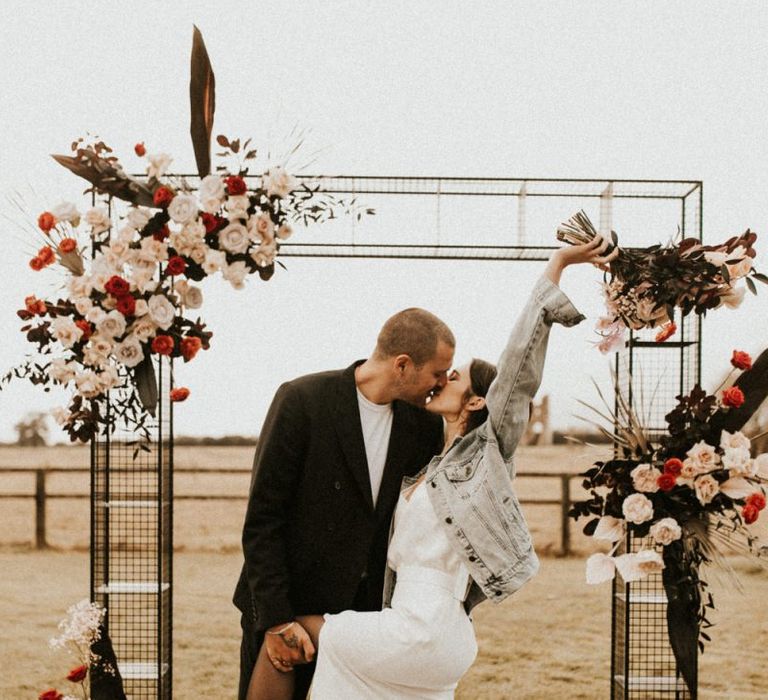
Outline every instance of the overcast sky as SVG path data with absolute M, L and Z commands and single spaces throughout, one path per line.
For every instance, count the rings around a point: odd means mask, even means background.
M 77 200 L 84 184 L 48 158 L 89 130 L 113 145 L 129 171 L 141 166 L 131 151 L 135 141 L 172 154 L 176 171 L 195 169 L 188 131 L 188 64 L 193 22 L 202 29 L 217 79 L 215 133 L 252 137 L 279 152 L 295 123 L 311 131 L 304 153 L 317 156 L 310 171 L 326 174 L 592 178 L 696 179 L 704 181 L 704 238 L 712 243 L 751 228 L 758 231 L 759 267 L 768 269 L 768 144 L 766 140 L 768 53 L 768 6 L 763 2 L 482 2 L 453 2 L 147 3 L 117 4 L 76 2 L 5 2 L 0 5 L 0 92 L 3 96 L 0 189 L 4 254 L 0 260 L 0 312 L 5 333 L 0 350 L 0 368 L 12 367 L 28 352 L 15 312 L 27 294 L 45 295 L 55 289 L 54 273 L 33 273 L 26 264 L 36 247 L 20 224 L 63 199 Z M 404 306 L 424 306 L 444 318 L 457 333 L 457 361 L 476 355 L 494 359 L 502 348 L 515 314 L 544 263 L 375 262 L 290 259 L 267 285 L 254 280 L 241 292 L 214 280 L 205 283 L 206 301 L 201 313 L 214 333 L 212 349 L 177 370 L 177 383 L 191 387 L 192 396 L 177 412 L 176 434 L 257 434 L 274 389 L 283 381 L 304 372 L 344 366 L 369 353 L 382 320 Z M 592 348 L 594 321 L 602 308 L 593 269 L 567 276 L 562 286 L 589 318 L 578 329 L 555 331 L 542 392 L 553 395 L 555 424 L 574 424 L 575 398 L 593 399 L 589 377 L 606 382 L 609 361 Z M 768 344 L 768 287 L 759 298 L 748 298 L 739 310 L 714 312 L 705 321 L 703 379 L 710 389 L 736 346 L 756 353 Z M 24 413 L 65 403 L 64 393 L 49 395 L 19 382 L 0 394 L 0 440 L 14 439 L 13 425 Z M 396 237 L 418 243 L 422 222 L 405 219 Z M 16 211 L 5 198 L 20 190 L 27 213 Z M 659 241 L 675 232 L 658 231 Z

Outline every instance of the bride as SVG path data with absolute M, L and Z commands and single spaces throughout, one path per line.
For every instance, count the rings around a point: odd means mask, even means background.
M 296 620 L 310 635 L 308 658 L 319 649 L 311 692 L 312 700 L 371 698 L 453 698 L 458 681 L 475 660 L 477 646 L 469 611 L 486 598 L 498 603 L 518 589 L 538 571 L 538 561 L 510 479 L 514 476 L 513 454 L 528 421 L 529 405 L 540 384 L 551 325 L 556 322 L 571 327 L 584 319 L 558 287 L 562 270 L 571 264 L 590 263 L 603 268 L 618 252 L 604 255 L 609 242 L 597 237 L 591 243 L 555 250 L 522 311 L 496 368 L 479 359 L 451 372 L 445 387 L 429 401 L 427 409 L 444 417 L 446 428 L 445 448 L 415 477 L 405 480 L 393 519 L 384 594 L 384 610 L 373 612 L 346 611 L 336 614 L 299 616 Z M 270 659 L 263 644 L 248 689 L 248 700 L 290 700 L 293 690 L 293 674 L 277 659 Z

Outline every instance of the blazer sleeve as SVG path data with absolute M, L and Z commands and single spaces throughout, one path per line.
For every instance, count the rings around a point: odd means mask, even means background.
M 291 505 L 303 471 L 304 457 L 308 442 L 309 426 L 300 394 L 289 382 L 278 389 L 269 410 L 260 435 L 254 461 L 249 498 L 242 538 L 246 573 L 258 629 L 265 629 L 294 619 L 294 611 L 289 599 L 289 573 L 287 551 L 287 528 Z
M 549 336 L 552 325 L 557 322 L 565 326 L 574 326 L 584 319 L 559 287 L 543 276 L 537 282 L 511 333 L 510 337 L 498 363 L 498 373 L 489 390 L 486 400 L 489 413 L 488 423 L 496 438 L 502 457 L 506 460 L 511 459 L 527 425 L 529 416 L 529 405 L 537 391 L 541 382 Z

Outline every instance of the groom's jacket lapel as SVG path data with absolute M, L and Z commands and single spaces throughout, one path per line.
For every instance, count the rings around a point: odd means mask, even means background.
M 354 376 L 355 364 L 345 370 L 340 376 L 334 410 L 334 424 L 348 468 L 352 474 L 370 511 L 373 511 L 373 506 L 370 479 L 359 411 L 356 386 Z

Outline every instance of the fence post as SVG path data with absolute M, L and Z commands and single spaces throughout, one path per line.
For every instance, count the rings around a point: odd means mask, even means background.
M 570 480 L 571 476 L 567 474 L 560 474 L 561 484 L 561 554 L 567 557 L 570 553 L 570 523 L 569 519 L 570 501 Z
M 47 549 L 46 534 L 46 473 L 44 469 L 36 469 L 35 497 L 35 522 L 36 528 L 35 539 L 36 549 Z

